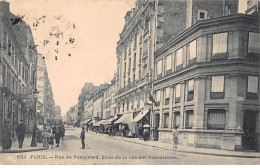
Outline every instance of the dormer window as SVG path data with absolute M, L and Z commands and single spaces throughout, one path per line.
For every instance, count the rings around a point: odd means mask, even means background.
M 203 20 L 207 19 L 207 11 L 203 10 L 198 10 L 198 20 Z

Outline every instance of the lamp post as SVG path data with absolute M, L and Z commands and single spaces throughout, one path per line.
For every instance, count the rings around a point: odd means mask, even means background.
M 35 102 L 34 103 L 35 106 L 34 109 L 35 110 L 33 115 L 34 119 L 33 117 L 34 121 L 34 123 L 32 135 L 31 147 L 36 147 L 37 146 L 36 139 L 36 131 L 34 127 L 36 126 L 36 107 L 38 95 L 39 92 L 38 92 L 36 88 L 33 93 L 33 97 Z
M 38 92 L 36 88 L 33 93 L 34 103 L 34 111 L 35 109 L 33 116 L 35 121 L 36 121 L 36 117 L 37 105 L 37 101 L 39 92 Z

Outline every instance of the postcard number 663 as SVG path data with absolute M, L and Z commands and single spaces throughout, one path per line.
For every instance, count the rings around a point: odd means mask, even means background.
M 17 155 L 17 159 L 26 159 L 26 155 Z

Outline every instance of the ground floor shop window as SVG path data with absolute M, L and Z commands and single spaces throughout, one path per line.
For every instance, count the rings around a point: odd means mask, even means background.
M 173 115 L 173 128 L 179 128 L 180 126 L 180 112 L 174 112 Z
M 209 111 L 208 109 L 207 125 L 207 129 L 214 130 L 223 130 L 225 129 L 226 121 L 226 113 L 225 109 L 210 109 Z
M 194 114 L 193 110 L 188 110 L 187 112 L 186 110 L 186 114 L 185 127 L 187 129 L 192 129 L 193 125 Z
M 164 113 L 163 116 L 163 128 L 168 128 L 169 124 L 169 113 Z

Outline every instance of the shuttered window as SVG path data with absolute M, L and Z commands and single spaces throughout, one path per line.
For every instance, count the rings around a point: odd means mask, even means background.
M 195 40 L 191 42 L 189 46 L 190 52 L 190 60 L 197 57 L 197 41 Z
M 258 93 L 258 77 L 256 76 L 248 76 L 248 86 L 247 91 L 251 93 Z
M 212 80 L 211 87 L 212 85 L 211 89 L 211 92 L 224 92 L 224 76 L 212 76 Z
M 162 73 L 162 60 L 158 61 L 157 61 L 156 65 L 157 75 L 163 74 Z
M 223 109 L 210 109 L 212 110 L 208 110 L 207 125 L 207 129 L 216 130 L 223 130 L 225 129 L 226 119 L 226 111 Z
M 176 56 L 176 66 L 182 65 L 183 61 L 182 60 L 183 52 L 183 48 L 182 48 L 178 50 L 177 49 Z
M 155 92 L 156 102 L 160 102 L 160 90 L 158 90 Z
M 260 53 L 260 33 L 249 32 L 249 36 L 248 49 L 248 53 Z
M 194 114 L 193 110 L 189 110 L 187 111 L 186 112 L 186 118 L 185 122 L 186 120 L 185 124 L 185 128 L 187 129 L 191 129 L 193 126 L 193 122 Z
M 175 88 L 175 96 L 176 98 L 180 97 L 181 93 L 181 84 L 177 84 Z
M 174 117 L 173 128 L 179 128 L 180 126 L 180 112 L 174 112 Z
M 226 53 L 227 51 L 227 41 L 228 33 L 221 33 L 217 34 L 213 34 L 213 54 L 220 53 Z
M 170 89 L 168 86 L 166 89 L 165 87 L 164 94 L 164 100 L 165 98 L 164 102 L 165 100 L 165 105 L 168 105 L 169 104 L 170 94 Z
M 163 120 L 164 118 L 163 125 L 164 128 L 168 128 L 169 124 L 169 113 L 164 113 L 163 116 L 164 116 Z
M 171 55 L 170 55 L 166 57 L 166 71 L 171 70 Z
M 194 79 L 190 80 L 188 82 L 188 91 L 193 91 L 194 89 Z

